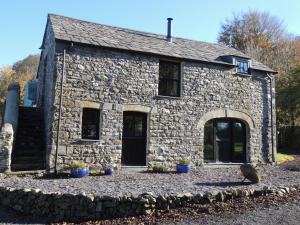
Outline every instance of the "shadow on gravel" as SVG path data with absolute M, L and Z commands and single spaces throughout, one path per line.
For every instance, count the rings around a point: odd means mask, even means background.
M 292 155 L 295 159 L 296 160 L 284 162 L 280 164 L 279 163 L 279 167 L 283 170 L 286 170 L 296 172 L 300 172 L 300 155 Z
M 36 179 L 43 179 L 47 180 L 58 179 L 65 179 L 70 178 L 70 175 L 67 173 L 62 173 L 54 174 L 56 173 L 53 173 L 49 174 L 44 174 L 41 176 L 37 176 L 33 178 Z
M 227 187 L 240 186 L 251 185 L 254 183 L 246 181 L 245 182 L 239 181 L 241 182 L 203 182 L 195 183 L 195 185 L 202 186 L 210 186 Z
M 51 173 L 47 174 L 42 174 L 44 175 L 34 177 L 34 179 L 47 180 L 64 179 L 78 179 L 76 178 L 72 178 L 69 173 L 60 173 L 56 174 L 54 173 Z M 91 173 L 87 176 L 108 176 L 104 174 L 91 174 Z

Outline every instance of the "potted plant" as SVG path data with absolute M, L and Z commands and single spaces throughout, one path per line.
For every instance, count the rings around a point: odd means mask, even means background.
M 113 168 L 106 168 L 104 171 L 105 175 L 112 175 L 113 173 Z
M 192 168 L 190 160 L 184 159 L 182 160 L 181 161 L 180 159 L 179 164 L 176 165 L 176 171 L 180 173 L 189 173 L 187 172 L 191 171 Z
M 154 164 L 152 167 L 152 172 L 157 173 L 164 173 L 168 171 L 168 170 L 164 165 L 158 164 Z
M 73 161 L 70 165 L 71 171 L 70 173 L 71 177 L 75 178 L 79 178 L 84 177 L 89 175 L 89 170 L 87 164 L 81 161 Z
M 116 165 L 112 163 L 108 163 L 104 168 L 104 174 L 107 175 L 112 175 L 114 173 L 114 169 L 112 169 L 116 167 Z

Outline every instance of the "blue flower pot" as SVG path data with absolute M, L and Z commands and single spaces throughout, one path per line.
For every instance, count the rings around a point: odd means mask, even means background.
M 79 178 L 84 177 L 89 175 L 89 172 L 88 168 L 83 168 L 85 169 L 71 169 L 71 177 L 75 178 Z
M 182 165 L 178 164 L 177 166 L 176 164 L 176 171 L 180 173 L 187 173 L 192 170 L 192 166 L 190 165 Z
M 113 169 L 105 169 L 105 175 L 112 175 L 113 173 Z

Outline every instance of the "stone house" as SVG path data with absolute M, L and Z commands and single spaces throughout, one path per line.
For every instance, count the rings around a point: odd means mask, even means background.
M 182 158 L 191 160 L 194 166 L 211 164 L 260 163 L 275 162 L 276 144 L 276 127 L 274 93 L 273 70 L 251 58 L 241 52 L 223 45 L 172 37 L 171 32 L 171 19 L 168 19 L 167 36 L 93 23 L 57 15 L 49 14 L 42 45 L 41 58 L 37 75 L 38 83 L 38 92 L 37 105 L 43 111 L 46 149 L 46 164 L 48 169 L 61 168 L 72 160 L 82 160 L 89 163 L 105 166 L 148 166 L 155 163 L 160 163 L 172 167 Z

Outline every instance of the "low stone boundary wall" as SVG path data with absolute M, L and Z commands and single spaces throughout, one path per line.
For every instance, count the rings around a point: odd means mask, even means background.
M 217 201 L 224 201 L 235 198 L 241 198 L 247 196 L 259 196 L 273 193 L 283 195 L 292 191 L 300 190 L 300 184 L 289 187 L 267 187 L 252 189 L 230 189 L 222 192 L 214 191 L 201 194 L 182 193 L 160 196 L 156 196 L 151 193 L 145 193 L 136 197 L 120 196 L 122 197 L 97 196 L 81 194 L 77 195 L 56 193 L 45 193 L 37 189 L 16 189 L 9 187 L 0 187 L 0 205 L 14 209 L 27 215 L 31 215 L 35 217 L 43 217 L 51 219 L 53 221 L 80 221 L 129 216 L 133 216 L 150 213 L 157 209 L 166 209 L 179 207 L 183 207 L 190 203 L 197 204 L 202 204 L 211 203 Z

